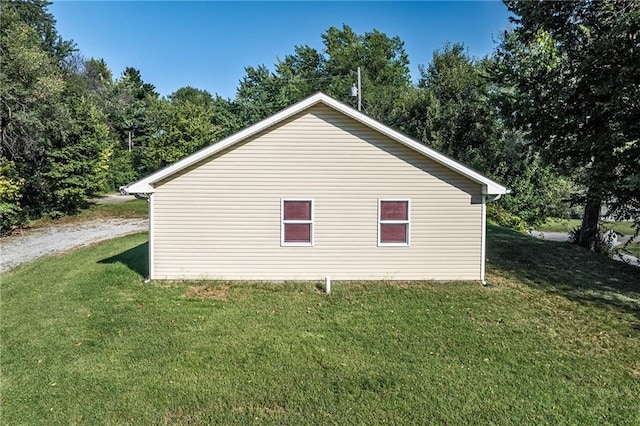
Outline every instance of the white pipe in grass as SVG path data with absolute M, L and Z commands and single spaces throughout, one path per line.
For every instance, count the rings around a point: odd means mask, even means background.
M 325 290 L 326 294 L 330 294 L 331 290 L 331 277 L 327 275 L 326 277 L 325 275 Z

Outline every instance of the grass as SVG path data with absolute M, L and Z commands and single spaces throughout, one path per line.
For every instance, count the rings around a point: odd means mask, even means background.
M 581 225 L 581 219 L 550 219 L 545 223 L 537 227 L 537 230 L 544 232 L 569 232 Z M 634 235 L 635 231 L 633 227 L 633 222 L 600 222 L 607 229 L 612 229 L 622 235 Z
M 148 217 L 148 205 L 147 200 L 135 199 L 119 203 L 99 204 L 89 204 L 77 214 L 53 219 L 49 218 L 43 218 L 30 221 L 27 228 L 39 228 L 59 224 L 77 223 L 106 218 L 144 218 Z
M 623 251 L 636 257 L 640 258 L 640 242 L 634 242 L 636 243 L 631 243 L 625 246 L 622 246 L 622 251 Z
M 146 234 L 128 236 L 66 254 L 42 259 L 2 275 L 0 345 L 2 424 L 422 424 L 640 424 L 640 270 L 566 244 L 540 240 L 490 225 L 488 249 L 488 288 L 469 282 L 435 283 L 334 283 L 330 297 L 312 283 L 296 283 L 156 282 L 146 284 Z

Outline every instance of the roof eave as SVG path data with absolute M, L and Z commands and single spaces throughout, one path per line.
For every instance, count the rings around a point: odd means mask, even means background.
M 186 168 L 204 159 L 221 151 L 230 146 L 284 120 L 313 105 L 329 97 L 321 93 L 318 93 L 291 106 L 263 120 L 216 143 L 200 150 L 140 180 L 133 183 L 127 187 L 127 191 L 132 194 L 139 193 L 153 193 L 154 189 L 153 184 Z
M 199 151 L 136 182 L 127 187 L 128 192 L 134 194 L 149 194 L 154 192 L 154 184 L 233 145 L 238 142 L 254 135 L 320 102 L 324 103 L 361 123 L 422 154 L 446 167 L 451 169 L 482 185 L 484 193 L 488 195 L 499 195 L 509 193 L 508 189 L 501 185 L 446 156 L 396 131 L 352 108 L 322 93 L 317 93 L 233 135 Z

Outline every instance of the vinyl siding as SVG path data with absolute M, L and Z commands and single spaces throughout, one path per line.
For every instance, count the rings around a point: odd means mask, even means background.
M 482 198 L 480 185 L 324 105 L 317 105 L 294 117 L 185 170 L 171 179 L 158 184 L 153 195 L 153 279 L 193 278 L 198 279 L 269 280 L 321 279 L 328 274 L 336 280 L 375 279 L 480 279 L 481 265 Z M 411 203 L 410 228 L 410 247 L 379 247 L 377 243 L 378 217 L 378 199 L 409 199 Z M 314 239 L 312 247 L 281 247 L 281 199 L 313 199 Z

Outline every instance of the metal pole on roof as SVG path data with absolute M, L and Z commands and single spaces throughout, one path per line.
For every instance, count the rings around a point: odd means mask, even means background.
M 361 91 L 361 71 L 360 67 L 357 67 L 357 73 L 358 93 L 358 111 L 361 111 L 362 104 Z

